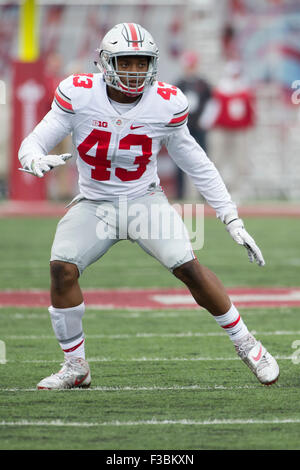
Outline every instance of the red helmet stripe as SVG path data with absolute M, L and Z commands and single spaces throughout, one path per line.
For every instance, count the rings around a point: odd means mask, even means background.
M 137 50 L 139 49 L 138 46 L 138 38 L 136 29 L 134 24 L 132 23 L 128 23 L 129 31 L 130 29 L 131 36 L 133 43 L 133 47 L 137 48 Z

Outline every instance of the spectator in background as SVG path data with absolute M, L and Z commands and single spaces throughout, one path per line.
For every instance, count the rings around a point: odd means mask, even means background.
M 188 127 L 191 134 L 203 149 L 207 153 L 207 145 L 206 136 L 207 130 L 202 127 L 199 121 L 206 105 L 211 97 L 211 87 L 205 80 L 198 75 L 199 57 L 195 52 L 187 51 L 182 56 L 182 60 L 184 71 L 184 77 L 176 84 L 185 94 L 189 103 L 189 114 Z M 184 198 L 185 194 L 185 186 L 184 182 L 185 176 L 183 172 L 178 168 L 177 173 L 177 198 L 180 199 Z
M 228 23 L 223 28 L 221 35 L 221 42 L 222 54 L 224 58 L 226 61 L 237 60 L 239 56 L 238 41 L 236 37 L 236 34 L 234 26 L 232 24 Z
M 249 180 L 248 170 L 250 166 L 247 151 L 251 142 L 251 131 L 255 124 L 255 97 L 253 91 L 244 76 L 242 71 L 242 67 L 240 63 L 236 61 L 231 61 L 226 64 L 223 76 L 219 82 L 213 90 L 212 97 L 207 106 L 201 118 L 201 126 L 206 129 L 214 129 L 211 141 L 210 156 L 217 168 L 223 176 L 226 184 L 234 198 L 239 200 L 244 199 L 251 195 L 246 187 Z

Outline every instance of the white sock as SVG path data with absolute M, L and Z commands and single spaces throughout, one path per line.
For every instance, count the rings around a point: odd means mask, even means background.
M 82 319 L 85 309 L 84 301 L 79 305 L 74 307 L 61 309 L 50 306 L 48 310 L 50 314 L 53 329 L 57 339 L 66 358 L 75 357 L 85 358 L 84 335 L 82 327 Z
M 230 339 L 235 343 L 240 342 L 241 338 L 249 334 L 249 330 L 243 321 L 236 307 L 232 303 L 230 310 L 226 313 L 222 315 L 218 316 L 213 316 L 217 322 L 228 334 Z

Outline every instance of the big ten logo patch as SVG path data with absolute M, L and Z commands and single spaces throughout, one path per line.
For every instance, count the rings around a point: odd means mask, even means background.
M 99 127 L 106 128 L 108 127 L 108 123 L 104 121 L 93 120 L 92 123 L 93 127 Z

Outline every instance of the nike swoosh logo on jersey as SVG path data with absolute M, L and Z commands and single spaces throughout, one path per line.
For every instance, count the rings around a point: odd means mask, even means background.
M 131 125 L 130 128 L 132 130 L 137 129 L 145 126 L 142 125 L 138 126 L 135 126 Z
M 260 360 L 262 353 L 262 345 L 260 345 L 260 348 L 257 356 L 252 356 L 252 359 L 257 362 Z

